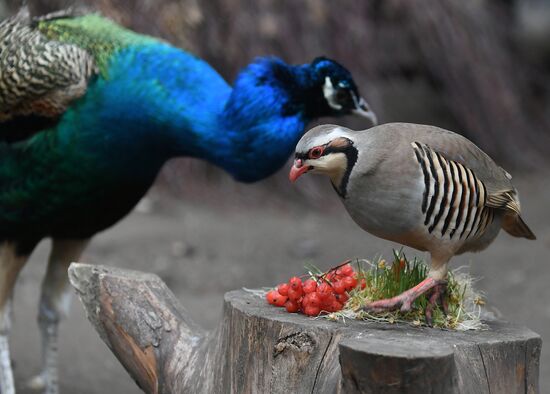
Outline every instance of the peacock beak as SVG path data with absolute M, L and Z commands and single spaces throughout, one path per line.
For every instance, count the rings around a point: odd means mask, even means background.
M 311 169 L 311 166 L 304 165 L 302 160 L 300 159 L 296 159 L 290 171 L 289 175 L 289 179 L 291 182 L 295 182 L 300 176 L 307 172 Z
M 354 96 L 354 101 L 356 101 L 356 108 L 352 110 L 352 113 L 359 116 L 367 118 L 370 120 L 373 126 L 377 125 L 378 123 L 376 114 L 372 111 L 367 103 L 362 97 L 357 100 L 356 100 Z

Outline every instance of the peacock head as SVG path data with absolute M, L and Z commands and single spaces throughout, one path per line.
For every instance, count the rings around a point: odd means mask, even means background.
M 316 85 L 317 94 L 321 97 L 318 110 L 323 116 L 339 116 L 351 114 L 357 115 L 368 118 L 375 125 L 378 123 L 375 113 L 369 107 L 367 103 L 360 95 L 357 87 L 350 72 L 336 61 L 323 57 L 317 57 L 311 64 Z

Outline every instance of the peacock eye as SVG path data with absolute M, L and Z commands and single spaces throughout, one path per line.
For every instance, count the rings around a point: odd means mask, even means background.
M 312 159 L 317 159 L 321 157 L 323 153 L 324 149 L 324 148 L 320 146 L 318 147 L 312 148 L 309 153 L 309 158 Z
M 342 101 L 346 99 L 348 95 L 347 91 L 343 89 L 338 89 L 336 93 L 336 98 L 338 101 Z

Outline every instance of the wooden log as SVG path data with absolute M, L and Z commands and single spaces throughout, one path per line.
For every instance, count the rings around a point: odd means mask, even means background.
M 538 393 L 538 367 L 541 345 L 540 337 L 528 329 L 500 321 L 487 321 L 489 330 L 462 332 L 355 321 L 337 322 L 310 318 L 267 305 L 263 298 L 243 290 L 229 292 L 225 296 L 222 320 L 216 330 L 208 333 L 193 323 L 186 312 L 163 282 L 155 275 L 85 264 L 72 264 L 69 270 L 70 279 L 87 311 L 88 317 L 102 338 L 143 391 L 147 393 L 382 393 Z

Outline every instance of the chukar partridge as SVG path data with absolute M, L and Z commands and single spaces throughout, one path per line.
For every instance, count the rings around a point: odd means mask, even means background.
M 430 291 L 427 319 L 429 323 L 434 303 L 443 301 L 449 260 L 455 255 L 468 251 L 478 251 L 486 248 L 495 238 L 501 228 L 513 236 L 535 239 L 534 235 L 520 216 L 520 205 L 517 191 L 511 183 L 511 176 L 473 143 L 461 135 L 433 126 L 402 123 L 383 124 L 365 131 L 355 131 L 335 125 L 321 125 L 310 130 L 301 139 L 296 147 L 295 160 L 288 178 L 293 182 L 307 172 L 327 175 L 350 215 L 361 228 L 373 235 L 431 253 L 431 265 L 428 277 L 416 286 L 395 297 L 370 303 L 366 308 L 375 311 L 398 309 L 409 310 L 413 301 L 422 294 Z

